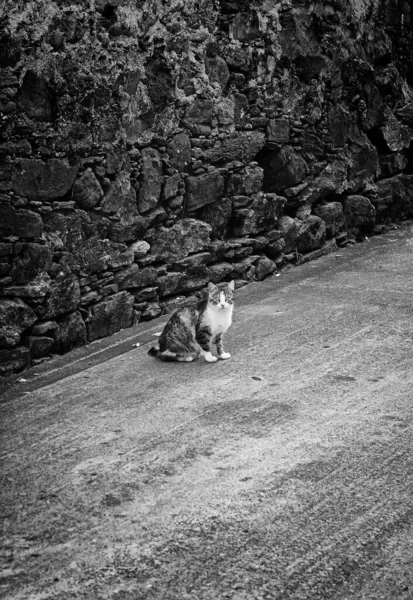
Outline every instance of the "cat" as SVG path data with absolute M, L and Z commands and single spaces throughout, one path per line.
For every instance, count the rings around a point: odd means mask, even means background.
M 232 323 L 233 299 L 235 284 L 232 280 L 226 287 L 221 290 L 210 281 L 206 297 L 195 305 L 182 307 L 175 311 L 165 326 L 156 344 L 148 351 L 149 355 L 159 358 L 164 361 L 192 362 L 202 355 L 207 362 L 214 362 L 218 359 L 229 359 L 231 355 L 224 351 L 222 337 Z M 216 345 L 218 357 L 211 354 L 211 343 Z

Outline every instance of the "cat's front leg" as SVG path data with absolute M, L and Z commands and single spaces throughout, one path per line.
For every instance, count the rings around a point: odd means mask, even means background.
M 222 338 L 222 334 L 220 334 L 215 338 L 214 343 L 215 343 L 217 348 L 218 358 L 224 360 L 231 358 L 231 354 L 224 351 Z
M 207 328 L 203 328 L 197 332 L 196 339 L 200 347 L 200 351 L 206 362 L 213 362 L 217 361 L 217 357 L 213 356 L 210 349 L 211 331 Z

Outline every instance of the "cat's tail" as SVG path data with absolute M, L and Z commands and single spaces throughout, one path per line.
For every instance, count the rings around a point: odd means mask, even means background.
M 156 344 L 148 350 L 148 355 L 158 358 L 165 362 L 175 362 L 173 361 L 182 362 L 191 362 L 196 358 L 189 354 L 182 354 L 174 352 L 167 350 L 161 351 L 159 345 L 160 344 Z
M 148 354 L 148 355 L 159 358 L 161 353 L 160 348 L 158 343 L 157 343 L 149 349 Z

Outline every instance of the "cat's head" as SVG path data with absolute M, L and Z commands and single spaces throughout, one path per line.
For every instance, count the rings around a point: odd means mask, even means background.
M 224 287 L 225 288 L 220 289 L 214 284 L 211 281 L 208 286 L 208 301 L 214 308 L 219 309 L 227 309 L 232 307 L 234 300 L 233 300 L 235 285 L 233 280 Z

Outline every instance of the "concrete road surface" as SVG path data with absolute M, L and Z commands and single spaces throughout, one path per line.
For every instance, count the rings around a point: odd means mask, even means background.
M 1 407 L 2 439 L 1 521 L 3 530 L 0 576 L 0 597 L 9 600 L 81 599 L 154 600 L 268 599 L 401 600 L 413 599 L 413 458 L 412 454 L 413 376 L 413 227 L 409 225 L 238 291 L 233 324 L 225 340 L 232 359 L 215 363 L 163 363 L 147 356 L 148 345 L 166 318 L 124 332 L 29 372 L 3 395 Z

